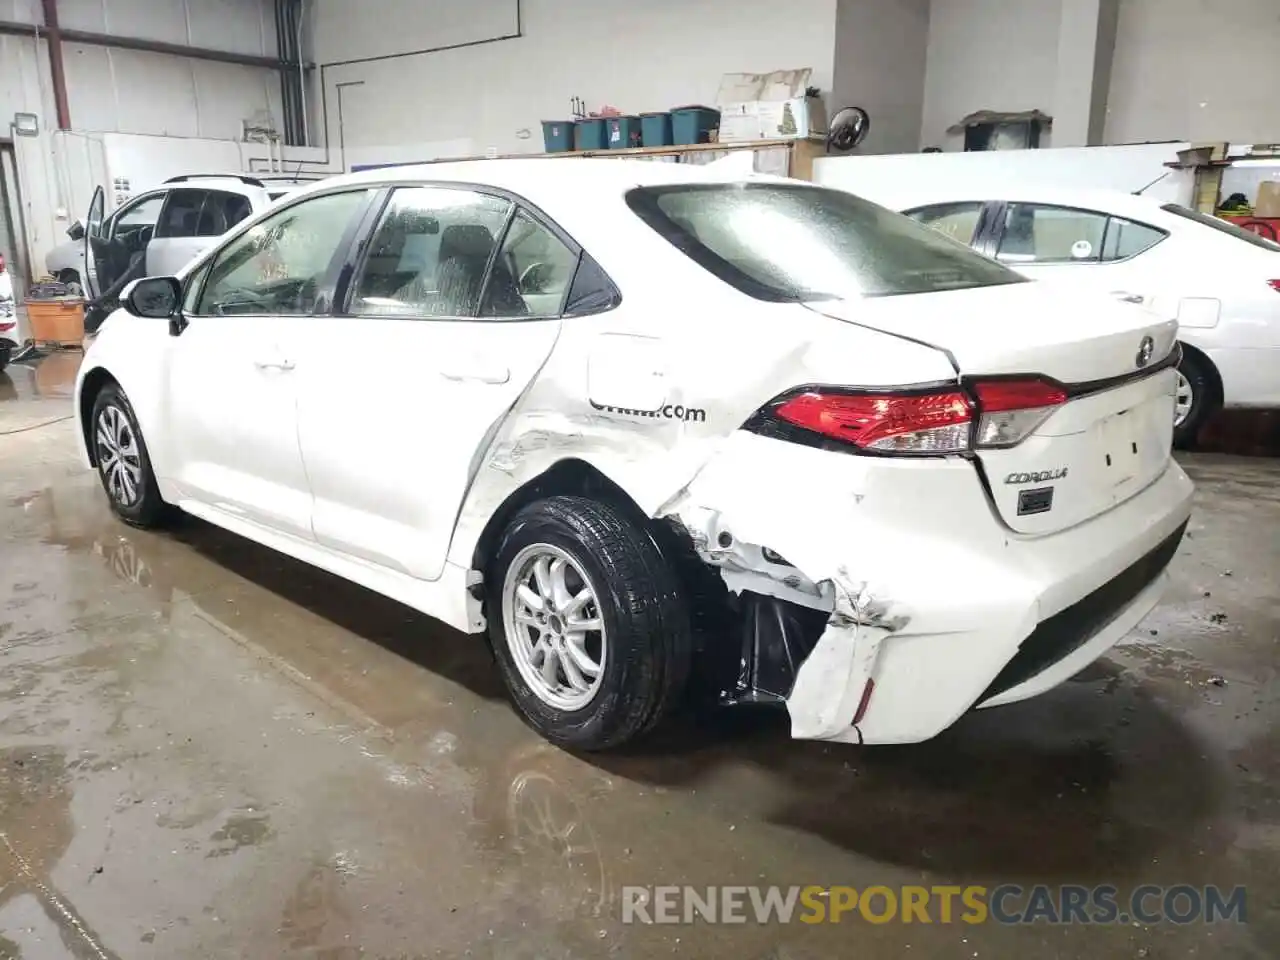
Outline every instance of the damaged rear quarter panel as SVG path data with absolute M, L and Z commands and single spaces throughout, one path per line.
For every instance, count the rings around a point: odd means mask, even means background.
M 673 518 L 688 531 L 705 562 L 717 567 L 730 589 L 775 596 L 830 613 L 826 630 L 800 669 L 788 703 L 797 737 L 861 740 L 864 732 L 884 726 L 887 739 L 924 738 L 955 719 L 922 712 L 918 729 L 906 731 L 888 712 L 902 713 L 889 690 L 875 697 L 859 731 L 850 726 L 867 680 L 874 676 L 887 648 L 909 649 L 911 638 L 984 629 L 1016 644 L 1025 606 L 1014 614 L 971 585 L 986 572 L 973 554 L 948 545 L 957 539 L 956 511 L 950 509 L 958 470 L 977 499 L 978 517 L 988 514 L 971 466 L 963 461 L 897 462 L 828 452 L 745 433 L 739 428 L 754 411 L 782 392 L 801 385 L 887 386 L 948 380 L 955 372 L 942 352 L 788 304 L 766 304 L 740 296 L 732 324 L 705 319 L 725 308 L 720 288 L 703 304 L 673 313 L 668 299 L 626 296 L 623 306 L 607 315 L 566 319 L 555 354 L 491 441 L 464 502 L 450 550 L 450 562 L 469 567 L 485 525 L 510 497 L 565 459 L 586 462 L 616 484 L 651 518 Z M 660 403 L 705 410 L 705 421 L 653 415 Z M 922 535 L 920 519 L 932 509 L 949 532 L 944 539 Z M 793 567 L 781 573 L 760 562 L 763 547 L 781 554 Z M 728 529 L 739 552 L 718 550 L 718 535 Z M 975 525 L 975 536 L 999 536 L 994 525 Z M 922 507 L 919 498 L 936 486 L 936 502 Z M 630 338 L 644 346 L 633 353 L 626 348 Z
M 511 495 L 564 459 L 588 462 L 626 492 L 647 516 L 659 516 L 662 505 L 678 495 L 757 408 L 787 389 L 810 383 L 886 385 L 950 377 L 951 367 L 939 352 L 826 317 L 795 304 L 764 303 L 730 291 L 708 273 L 709 289 L 693 284 L 681 292 L 687 307 L 673 311 L 668 290 L 626 291 L 623 305 L 609 314 L 565 319 L 556 349 L 537 379 L 506 418 L 482 456 L 457 521 L 449 555 L 452 563 L 468 566 L 487 521 Z M 638 351 L 628 351 L 627 344 L 644 344 Z M 726 318 L 726 303 L 737 305 Z M 678 408 L 697 414 L 677 416 Z

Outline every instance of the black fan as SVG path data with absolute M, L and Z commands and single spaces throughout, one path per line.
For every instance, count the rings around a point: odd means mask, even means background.
M 827 151 L 844 152 L 852 150 L 864 140 L 869 132 L 870 118 L 866 110 L 860 107 L 847 107 L 839 110 L 832 119 L 826 141 Z

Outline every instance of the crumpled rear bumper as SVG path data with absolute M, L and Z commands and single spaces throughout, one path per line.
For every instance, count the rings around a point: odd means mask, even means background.
M 1030 539 L 1013 534 L 995 518 L 974 467 L 962 459 L 919 461 L 849 456 L 742 433 L 729 444 L 662 512 L 688 529 L 701 558 L 719 569 L 728 589 L 743 596 L 758 595 L 828 615 L 819 635 L 797 646 L 807 652 L 785 697 L 794 737 L 862 743 L 914 743 L 935 736 L 974 706 L 991 706 L 1038 694 L 1066 679 L 1106 651 L 1155 606 L 1162 588 L 1164 567 L 1174 553 L 1190 512 L 1192 484 L 1175 462 L 1149 488 L 1102 516 L 1052 536 Z

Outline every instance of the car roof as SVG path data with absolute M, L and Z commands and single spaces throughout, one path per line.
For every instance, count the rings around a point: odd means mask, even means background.
M 918 190 L 909 189 L 893 190 L 895 208 L 906 210 L 940 203 L 974 201 L 1000 201 L 1044 204 L 1089 209 L 1101 212 L 1140 217 L 1157 215 L 1168 201 L 1118 190 L 1067 188 L 1029 183 L 1018 183 L 1008 185 L 994 186 L 982 184 L 951 186 L 931 186 Z M 881 202 L 873 192 L 867 198 Z
M 349 174 L 333 176 L 306 186 L 303 190 L 324 189 L 363 184 L 418 182 L 443 182 L 489 186 L 520 195 L 538 204 L 552 195 L 561 201 L 571 196 L 588 203 L 591 196 L 603 193 L 618 194 L 637 186 L 689 183 L 726 183 L 761 180 L 794 183 L 798 181 L 758 174 L 745 174 L 741 169 L 712 165 L 697 165 L 628 159 L 586 158 L 573 157 L 559 158 L 538 156 L 527 158 L 451 161 L 376 168 Z

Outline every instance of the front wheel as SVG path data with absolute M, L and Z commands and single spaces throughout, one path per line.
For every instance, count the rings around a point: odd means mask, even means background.
M 1184 350 L 1177 372 L 1177 382 L 1175 398 L 1174 446 L 1182 450 L 1193 446 L 1200 429 L 1212 411 L 1214 403 L 1212 379 L 1206 366 L 1196 355 Z
M 90 435 L 101 481 L 114 513 L 127 523 L 144 528 L 159 526 L 171 510 L 161 497 L 143 437 L 131 406 L 123 391 L 113 382 L 104 387 L 95 398 L 92 415 Z
M 648 534 L 611 504 L 579 497 L 558 496 L 530 504 L 517 513 L 503 533 L 487 578 L 487 612 L 491 639 L 499 667 L 518 710 L 532 727 L 558 746 L 584 750 L 600 750 L 619 746 L 655 728 L 678 700 L 688 678 L 692 646 L 688 614 L 678 583 Z

